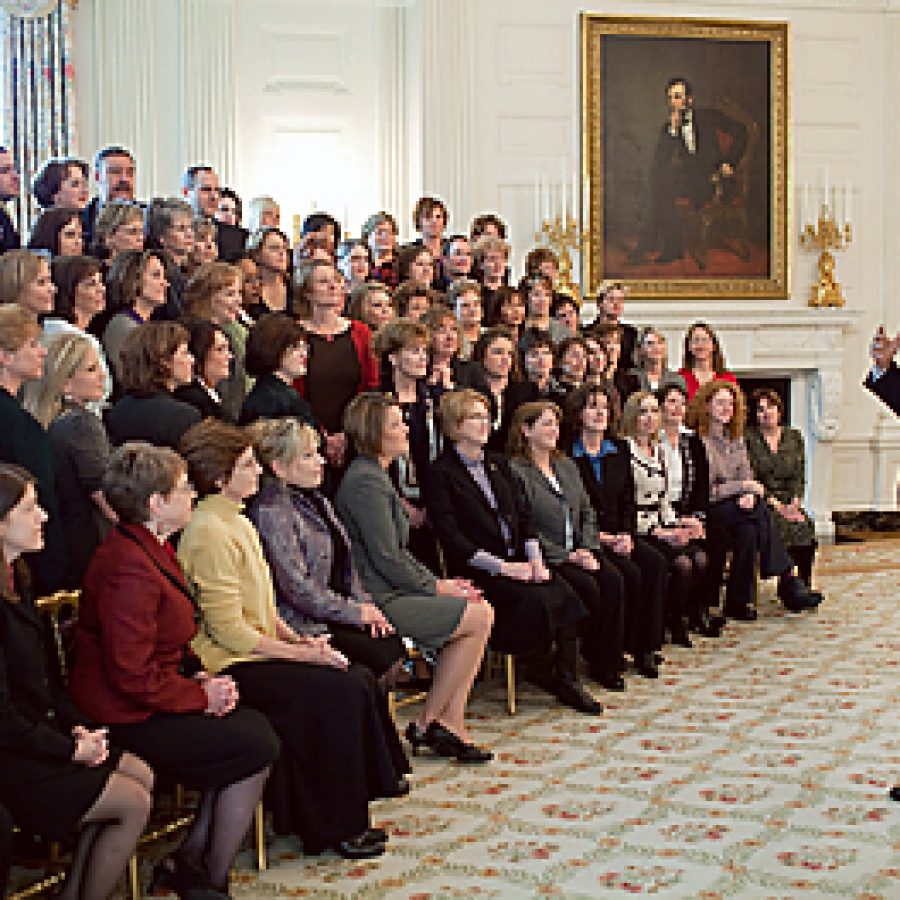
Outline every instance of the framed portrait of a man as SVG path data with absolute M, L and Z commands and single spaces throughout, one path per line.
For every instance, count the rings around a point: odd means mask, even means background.
M 582 120 L 582 226 L 585 231 L 583 261 L 585 289 L 593 292 L 602 281 L 613 279 L 627 284 L 633 297 L 787 297 L 789 270 L 788 211 L 788 23 L 608 16 L 583 12 L 581 16 Z

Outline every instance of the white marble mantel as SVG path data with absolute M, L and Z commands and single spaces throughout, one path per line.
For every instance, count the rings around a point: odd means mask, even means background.
M 626 320 L 639 325 L 651 323 L 666 335 L 672 367 L 680 365 L 684 335 L 691 322 L 702 320 L 711 324 L 721 341 L 729 369 L 739 376 L 762 375 L 791 378 L 792 424 L 801 430 L 807 441 L 807 508 L 815 519 L 818 536 L 825 539 L 832 537 L 833 443 L 838 437 L 845 380 L 857 386 L 865 367 L 864 361 L 846 360 L 844 352 L 846 335 L 855 330 L 860 314 L 850 310 L 798 308 L 778 310 L 753 306 L 714 309 L 707 301 L 703 313 L 698 315 L 693 304 L 671 303 L 665 305 L 636 302 L 627 305 Z

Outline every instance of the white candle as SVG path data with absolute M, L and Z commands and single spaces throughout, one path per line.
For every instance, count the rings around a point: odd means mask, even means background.
M 560 184 L 561 202 L 561 219 L 564 229 L 568 212 L 568 173 L 565 157 L 560 157 L 560 166 L 561 180 Z
M 845 212 L 845 221 L 852 224 L 852 208 L 854 188 L 852 181 L 848 183 Z
M 811 186 L 807 180 L 804 185 L 804 216 L 802 226 L 804 227 L 815 219 L 814 210 L 812 209 L 813 201 L 812 203 Z
M 826 165 L 824 173 L 824 200 L 823 204 L 830 212 L 831 204 L 831 191 L 829 173 L 828 167 Z
M 545 222 L 550 219 L 550 210 L 551 206 L 550 195 L 550 187 L 549 180 L 545 174 L 542 174 L 542 217 Z
M 535 173 L 534 180 L 534 227 L 535 233 L 540 232 L 541 228 L 540 192 L 540 182 L 539 175 Z

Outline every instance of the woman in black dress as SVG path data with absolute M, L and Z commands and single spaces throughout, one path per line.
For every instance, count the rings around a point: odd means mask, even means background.
M 248 506 L 248 516 L 255 525 L 275 584 L 277 609 L 285 621 L 299 633 L 326 626 L 332 645 L 352 661 L 367 666 L 385 686 L 393 683 L 406 653 L 392 626 L 362 586 L 352 560 L 348 538 L 328 499 L 320 491 L 325 463 L 319 453 L 317 433 L 308 425 L 289 418 L 280 420 L 261 420 L 251 428 L 257 457 L 270 474 Z
M 188 384 L 178 386 L 172 394 L 176 399 L 195 407 L 203 418 L 232 419 L 223 407 L 222 398 L 217 386 L 229 377 L 231 360 L 233 356 L 227 334 L 221 326 L 201 318 L 190 318 L 181 323 L 188 333 L 188 349 L 195 362 L 193 380 Z
M 529 658 L 542 670 L 538 680 L 550 669 L 554 676 L 545 684 L 565 703 L 583 712 L 599 711 L 584 702 L 586 696 L 577 676 L 578 644 L 577 624 L 586 617 L 586 610 L 575 591 L 551 571 L 543 561 L 540 545 L 505 457 L 484 453 L 490 432 L 489 404 L 484 396 L 469 389 L 446 394 L 441 400 L 441 423 L 448 443 L 441 457 L 430 468 L 428 494 L 429 512 L 441 542 L 450 574 L 473 579 L 496 612 L 491 642 L 495 649 Z
M 81 826 L 82 833 L 69 875 L 59 897 L 70 900 L 111 896 L 150 814 L 153 774 L 143 761 L 129 754 L 110 753 L 105 730 L 88 730 L 86 719 L 62 690 L 48 668 L 43 623 L 35 607 L 27 571 L 19 556 L 42 547 L 42 528 L 47 516 L 38 504 L 32 476 L 15 466 L 0 465 L 0 530 L 4 565 L 0 595 L 0 776 L 0 799 L 21 828 L 59 841 Z

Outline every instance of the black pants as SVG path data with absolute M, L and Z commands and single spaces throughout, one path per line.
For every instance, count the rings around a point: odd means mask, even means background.
M 571 562 L 562 563 L 554 568 L 561 578 L 574 590 L 588 610 L 588 617 L 581 622 L 579 629 L 582 653 L 595 671 L 613 675 L 624 670 L 623 658 L 625 609 L 625 589 L 623 575 L 600 559 L 600 570 L 590 572 Z
M 666 557 L 656 548 L 642 538 L 636 537 L 631 555 L 626 557 L 604 549 L 604 562 L 623 577 L 625 592 L 625 647 L 633 656 L 640 656 L 660 648 L 662 644 L 663 614 L 668 565 Z
M 710 576 L 718 583 L 724 568 L 725 554 L 729 548 L 732 552 L 731 566 L 726 589 L 725 610 L 737 610 L 753 604 L 755 593 L 755 563 L 758 553 L 760 574 L 765 579 L 788 572 L 792 567 L 792 561 L 773 522 L 767 505 L 758 498 L 751 510 L 745 510 L 738 506 L 736 497 L 710 505 L 707 517 L 710 564 Z

